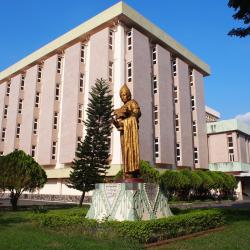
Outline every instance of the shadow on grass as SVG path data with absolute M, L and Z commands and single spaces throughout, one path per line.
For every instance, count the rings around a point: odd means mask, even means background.
M 23 223 L 29 221 L 28 219 L 21 216 L 16 215 L 16 216 L 5 217 L 3 214 L 0 214 L 0 228 L 2 227 L 9 226 L 15 224 Z

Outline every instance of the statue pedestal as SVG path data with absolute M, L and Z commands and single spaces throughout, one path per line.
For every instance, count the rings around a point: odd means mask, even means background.
M 162 193 L 159 188 L 159 185 L 151 183 L 127 182 L 121 183 L 104 183 L 96 184 L 95 190 L 93 190 L 92 203 L 86 217 L 91 219 L 102 220 L 113 220 L 122 221 L 126 220 L 130 221 L 145 220 L 153 219 L 171 216 L 172 214 L 169 208 L 168 202 L 166 197 Z

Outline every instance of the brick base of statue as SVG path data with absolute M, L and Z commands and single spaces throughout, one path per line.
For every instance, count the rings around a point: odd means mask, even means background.
M 160 190 L 159 185 L 150 183 L 145 183 L 138 181 L 134 183 L 134 180 L 130 182 L 126 181 L 119 183 L 104 183 L 96 184 L 95 190 L 93 191 L 92 202 L 91 206 L 88 212 L 86 217 L 91 219 L 102 220 L 112 220 L 123 221 L 127 220 L 130 221 L 147 220 L 171 216 L 172 214 L 169 207 L 167 198 L 164 196 Z

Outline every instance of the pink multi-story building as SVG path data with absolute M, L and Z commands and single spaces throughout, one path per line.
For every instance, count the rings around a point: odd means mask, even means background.
M 42 194 L 77 194 L 77 191 L 69 189 L 65 184 L 69 175 L 71 163 L 74 158 L 77 145 L 84 136 L 84 126 L 82 121 L 86 118 L 86 110 L 90 90 L 97 78 L 103 78 L 108 80 L 114 96 L 114 109 L 121 106 L 119 91 L 122 85 L 126 82 L 132 92 L 133 98 L 137 100 L 141 108 L 142 114 L 140 121 L 140 148 L 141 158 L 163 168 L 187 167 L 194 168 L 208 168 L 208 156 L 203 81 L 203 77 L 210 74 L 209 67 L 198 58 L 165 33 L 123 2 L 120 2 L 43 47 L 0 73 L 0 154 L 7 154 L 16 149 L 21 149 L 33 156 L 46 171 L 48 176 L 48 182 L 43 189 L 38 192 Z M 114 129 L 112 136 L 110 171 L 108 175 L 115 175 L 121 167 L 122 162 L 119 133 Z

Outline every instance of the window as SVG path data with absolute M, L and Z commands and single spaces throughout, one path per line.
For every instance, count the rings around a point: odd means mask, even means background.
M 155 74 L 153 77 L 153 93 L 156 94 L 157 92 L 157 77 Z
M 16 129 L 16 138 L 19 138 L 20 136 L 20 124 L 18 122 Z
M 109 62 L 109 82 L 113 82 L 113 62 Z
M 127 49 L 130 50 L 132 49 L 132 34 L 131 30 L 127 32 Z
M 197 134 L 196 121 L 194 121 L 192 122 L 193 126 L 193 135 L 196 136 Z
M 175 119 L 175 127 L 176 131 L 179 131 L 179 116 L 180 115 L 176 114 Z
M 4 118 L 7 118 L 8 110 L 8 105 L 5 105 L 4 108 Z
M 227 151 L 229 151 L 229 160 L 230 162 L 234 162 L 234 150 L 235 149 L 231 148 Z
M 57 129 L 58 123 L 58 112 L 54 112 L 54 117 L 53 128 L 56 129 Z
M 228 134 L 227 136 L 228 148 L 229 148 L 233 147 L 233 141 L 232 134 Z
M 193 96 L 191 96 L 191 104 L 192 110 L 195 110 L 195 97 Z
M 156 126 L 158 123 L 158 106 L 154 106 L 154 122 Z
M 177 74 L 177 64 L 175 56 L 173 59 L 172 57 L 172 66 L 173 76 L 176 76 Z
M 37 134 L 38 124 L 38 120 L 36 117 L 33 122 L 33 134 Z
M 80 73 L 80 77 L 79 86 L 79 91 L 82 92 L 83 92 L 84 80 L 84 74 L 82 73 Z
M 157 59 L 156 48 L 157 47 L 153 47 L 152 50 L 152 60 L 153 64 L 156 64 Z
M 77 149 L 80 147 L 81 143 L 82 137 L 77 137 Z
M 21 99 L 19 99 L 18 108 L 18 113 L 21 114 L 22 110 L 23 100 Z
M 0 151 L 0 156 L 4 155 L 3 154 L 3 151 Z
M 174 86 L 174 102 L 177 103 L 178 103 L 178 90 L 177 86 Z
M 193 86 L 193 69 L 190 68 L 189 71 L 189 76 L 190 86 Z
M 132 82 L 132 63 L 130 62 L 128 63 L 127 64 L 127 80 L 128 82 Z
M 234 150 L 233 139 L 232 134 L 227 134 L 227 141 L 228 147 L 229 161 L 232 162 L 234 161 Z
M 59 100 L 60 94 L 60 84 L 58 83 L 56 84 L 55 95 L 55 100 Z
M 53 161 L 56 157 L 56 149 L 57 143 L 55 140 L 52 144 L 52 156 L 51 157 Z
M 112 51 L 113 47 L 114 33 L 114 31 L 110 29 L 109 32 L 109 49 L 111 49 Z
M 36 92 L 35 103 L 35 107 L 39 107 L 40 97 L 40 92 Z
M 198 148 L 196 147 L 194 147 L 194 163 L 197 164 L 198 162 Z
M 181 152 L 180 145 L 178 142 L 176 145 L 176 159 L 178 163 L 181 159 Z
M 42 68 L 42 66 L 38 66 L 37 80 L 37 82 L 41 82 Z
M 5 141 L 6 129 L 7 128 L 2 128 L 2 139 L 1 139 L 3 143 Z
M 62 62 L 62 56 L 58 55 L 57 64 L 57 73 L 61 74 Z
M 84 63 L 85 63 L 85 52 L 86 46 L 83 42 L 81 45 L 80 61 Z
M 32 145 L 31 154 L 32 157 L 35 157 L 36 149 L 36 145 Z
M 21 77 L 20 90 L 23 90 L 24 89 L 25 75 L 23 74 L 22 73 Z
M 78 122 L 79 124 L 82 123 L 83 117 L 83 104 L 79 104 L 78 107 Z
M 9 96 L 10 91 L 10 87 L 11 83 L 10 80 L 7 84 L 6 92 L 6 96 Z
M 159 139 L 157 136 L 155 139 L 155 158 L 159 157 Z

